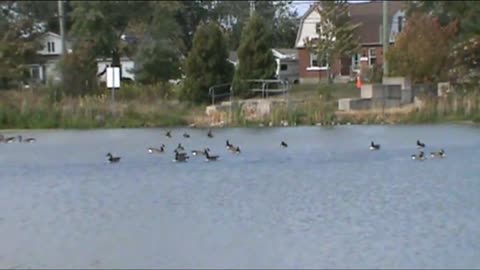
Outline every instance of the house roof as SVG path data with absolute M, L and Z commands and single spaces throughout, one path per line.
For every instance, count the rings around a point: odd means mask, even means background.
M 274 50 L 282 54 L 287 56 L 290 55 L 296 55 L 298 51 L 294 48 L 274 48 Z
M 283 55 L 286 57 L 293 55 L 296 57 L 298 52 L 297 49 L 287 48 L 274 48 L 271 50 L 274 50 Z M 228 60 L 233 63 L 238 63 L 239 59 L 238 60 L 238 55 L 236 51 L 230 51 L 227 60 Z
M 374 44 L 381 43 L 379 36 L 380 26 L 382 26 L 383 18 L 383 1 L 377 1 L 379 0 L 365 3 L 354 3 L 349 5 L 350 14 L 352 23 L 360 23 L 360 26 L 357 31 L 358 36 L 361 44 Z M 394 14 L 405 8 L 406 1 L 388 1 L 388 20 L 390 28 Z
M 382 42 L 379 39 L 379 33 L 383 20 L 383 1 L 379 0 L 373 0 L 369 2 L 359 3 L 349 3 L 349 8 L 352 24 L 360 23 L 357 33 L 361 44 L 377 44 Z M 395 13 L 405 8 L 407 1 L 388 1 L 388 19 L 390 25 L 392 23 L 392 19 Z M 312 4 L 302 17 L 300 21 L 300 25 L 297 34 L 296 44 L 298 44 L 305 20 L 318 6 L 322 6 L 320 0 L 318 3 Z

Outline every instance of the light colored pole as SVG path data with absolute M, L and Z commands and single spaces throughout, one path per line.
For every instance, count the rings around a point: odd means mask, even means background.
M 386 57 L 386 54 L 388 50 L 389 41 L 389 37 L 388 16 L 388 1 L 384 0 L 383 1 L 383 70 L 384 76 L 388 76 L 388 65 Z
M 66 51 L 66 47 L 65 43 L 66 43 L 65 31 L 64 8 L 63 0 L 59 0 L 58 2 L 59 18 L 59 25 L 61 38 L 62 54 L 63 55 L 65 55 L 67 50 Z
M 61 59 L 63 60 L 65 56 L 66 52 L 65 39 L 65 35 L 64 16 L 64 11 L 63 0 L 58 0 L 58 8 L 59 20 L 59 24 L 61 40 Z M 60 80 L 63 86 L 64 82 L 65 72 L 63 67 L 62 66 L 60 73 Z

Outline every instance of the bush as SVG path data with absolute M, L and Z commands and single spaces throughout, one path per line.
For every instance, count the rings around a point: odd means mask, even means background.
M 73 52 L 65 55 L 64 58 L 57 67 L 58 72 L 63 72 L 64 76 L 63 87 L 65 95 L 80 96 L 98 93 L 98 87 L 96 74 L 97 70 L 97 64 L 95 55 L 93 49 L 93 44 L 89 42 L 80 42 L 75 44 Z
M 115 95 L 118 100 L 128 101 L 135 100 L 149 101 L 151 100 L 168 99 L 174 97 L 174 87 L 169 83 L 163 83 L 159 82 L 159 83 L 148 85 L 134 84 L 130 84 L 126 85 L 119 90 L 115 92 Z M 110 92 L 112 90 L 107 90 Z

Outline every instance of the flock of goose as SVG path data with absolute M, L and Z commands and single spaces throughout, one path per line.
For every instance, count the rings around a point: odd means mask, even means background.
M 185 152 L 185 149 L 180 142 L 174 151 L 174 157 L 173 162 L 185 162 L 191 157 Z M 191 150 L 191 156 L 198 156 L 202 155 L 205 156 L 205 161 L 209 162 L 219 160 L 219 155 L 210 155 L 210 150 L 208 147 L 201 150 Z M 422 161 L 426 159 L 424 151 L 421 151 L 425 148 L 425 144 L 417 140 L 416 144 L 417 144 L 418 149 L 421 149 L 418 154 L 411 155 L 412 160 L 418 160 Z M 241 152 L 240 147 L 232 144 L 227 139 L 225 146 L 231 153 L 236 154 L 240 154 Z M 159 148 L 151 147 L 147 148 L 147 152 L 151 154 L 161 154 L 166 152 L 165 147 L 166 147 L 163 143 Z M 442 148 L 438 151 L 430 153 L 431 158 L 442 158 L 446 157 L 445 151 Z M 121 157 L 115 157 L 110 153 L 107 154 L 107 159 L 109 163 L 116 163 L 120 161 Z M 372 151 L 376 151 L 380 150 L 380 144 L 376 144 L 372 141 L 369 148 Z M 281 140 L 280 146 L 283 148 L 287 148 L 288 144 Z M 214 138 L 213 134 L 210 129 L 207 134 L 207 138 Z M 172 134 L 170 130 L 166 132 L 165 136 L 172 139 Z M 183 138 L 190 138 L 190 135 L 184 131 Z
M 210 150 L 208 147 L 201 150 L 202 149 L 191 150 L 191 156 L 198 156 L 202 155 L 205 156 L 205 161 L 209 162 L 219 160 L 219 155 L 210 155 Z M 191 157 L 185 152 L 185 149 L 181 143 L 179 143 L 173 152 L 175 153 L 174 157 L 173 162 L 185 162 Z M 234 145 L 227 139 L 225 145 L 227 150 L 234 154 L 241 154 L 240 147 Z M 163 143 L 159 148 L 152 147 L 148 147 L 147 152 L 151 154 L 161 154 L 166 152 L 166 147 Z M 120 161 L 121 157 L 114 157 L 111 153 L 107 153 L 106 157 L 109 163 L 116 163 Z M 215 137 L 210 129 L 207 134 L 208 139 Z M 283 148 L 287 148 L 288 144 L 281 140 L 280 146 Z M 166 132 L 165 136 L 172 139 L 172 134 L 170 130 Z M 183 138 L 190 138 L 190 135 L 184 131 Z
M 13 143 L 16 141 L 20 143 L 31 143 L 36 142 L 36 138 L 25 138 L 21 135 L 10 137 L 6 137 L 0 133 L 0 143 Z M 191 156 L 197 156 L 201 155 L 205 156 L 205 161 L 215 161 L 219 160 L 219 155 L 210 155 L 210 150 L 208 147 L 201 150 L 191 150 Z M 185 162 L 191 157 L 185 152 L 184 148 L 180 142 L 174 152 L 175 154 L 173 162 Z M 411 155 L 411 159 L 423 161 L 427 158 L 423 150 L 426 145 L 419 140 L 418 139 L 416 143 L 418 149 L 420 149 L 419 153 Z M 240 154 L 241 152 L 240 147 L 231 144 L 229 140 L 226 140 L 226 147 L 232 154 Z M 163 144 L 158 148 L 151 147 L 147 149 L 148 153 L 153 154 L 160 154 L 165 153 L 165 145 Z M 440 149 L 439 151 L 431 152 L 430 155 L 431 158 L 443 158 L 447 156 L 444 150 Z M 110 152 L 106 155 L 109 163 L 116 163 L 120 161 L 121 157 L 114 157 Z M 380 144 L 375 144 L 372 140 L 369 149 L 372 151 L 376 151 L 380 150 Z M 210 129 L 207 134 L 208 139 L 215 137 Z M 284 148 L 288 147 L 287 143 L 281 140 L 280 146 Z M 172 139 L 172 134 L 170 130 L 166 132 L 165 136 Z M 186 138 L 191 138 L 188 133 L 184 132 L 183 137 Z
M 36 141 L 36 139 L 34 138 L 23 138 L 23 136 L 21 135 L 10 137 L 5 137 L 4 135 L 0 134 L 0 143 L 13 143 L 16 141 L 20 142 L 21 143 L 32 143 Z
M 442 149 L 438 150 L 440 151 L 435 151 L 430 153 L 430 157 L 433 158 L 442 158 L 446 157 L 446 152 Z M 420 150 L 418 154 L 412 154 L 411 157 L 414 160 L 425 160 L 426 158 L 424 151 Z M 380 144 L 376 144 L 372 141 L 369 148 L 371 151 L 375 151 L 380 150 Z M 417 140 L 416 144 L 418 149 L 424 149 L 426 145 L 418 140 Z

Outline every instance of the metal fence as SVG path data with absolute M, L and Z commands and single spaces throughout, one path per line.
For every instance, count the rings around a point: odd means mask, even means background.
M 270 96 L 277 94 L 284 94 L 285 98 L 286 98 L 291 87 L 288 81 L 278 80 L 271 79 L 273 80 L 251 79 L 253 80 L 245 80 L 249 85 L 249 91 L 255 93 L 261 93 L 262 98 L 267 98 Z M 221 84 L 215 85 L 209 88 L 209 94 L 212 99 L 212 105 L 214 105 L 216 100 L 227 97 L 232 98 L 233 96 L 233 92 L 232 83 L 225 83 Z

